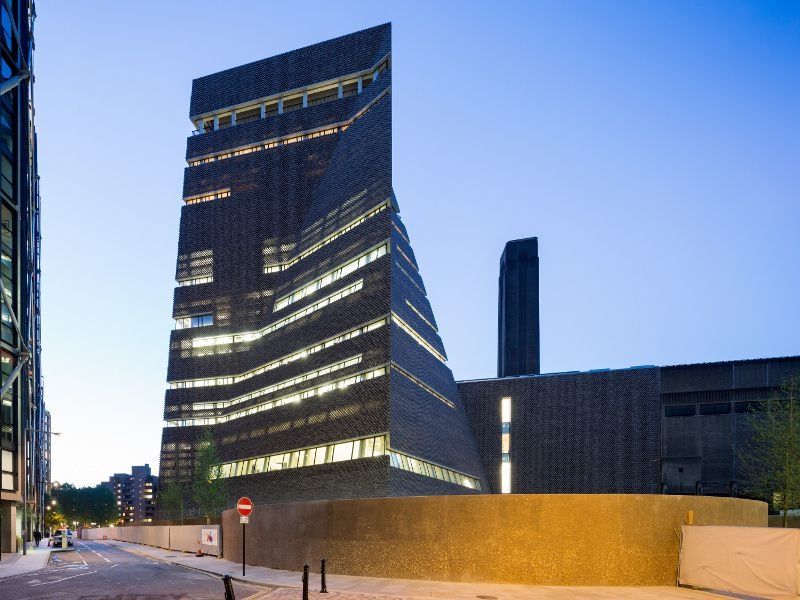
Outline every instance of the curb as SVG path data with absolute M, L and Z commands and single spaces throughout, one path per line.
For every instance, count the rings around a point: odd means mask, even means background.
M 8 575 L 0 575 L 0 582 L 13 579 L 20 577 L 26 576 L 37 572 L 46 570 L 48 568 L 52 554 L 52 550 L 48 550 L 46 558 L 42 567 L 19 573 Z
M 122 546 L 117 545 L 116 547 L 122 550 L 130 553 L 143 555 L 147 557 L 164 563 L 178 566 L 201 573 L 221 579 L 225 575 L 220 573 L 181 563 L 161 557 L 155 556 L 145 552 L 136 552 Z M 265 583 L 249 580 L 240 576 L 236 576 L 229 574 L 232 580 L 237 582 L 249 584 L 268 589 L 286 588 L 287 589 L 301 589 L 301 586 L 291 586 L 279 584 Z

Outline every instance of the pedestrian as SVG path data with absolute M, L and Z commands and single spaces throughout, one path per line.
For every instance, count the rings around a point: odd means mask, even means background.
M 37 547 L 37 549 L 42 538 L 42 534 L 37 528 L 33 533 L 33 535 L 35 543 L 35 547 Z

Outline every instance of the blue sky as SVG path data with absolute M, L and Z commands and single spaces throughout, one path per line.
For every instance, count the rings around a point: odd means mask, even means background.
M 492 2 L 312 2 L 294 3 L 238 2 L 68 2 L 37 1 L 36 102 L 43 198 L 43 332 L 46 397 L 59 438 L 54 441 L 54 479 L 90 485 L 145 461 L 157 469 L 172 301 L 191 78 L 392 20 L 393 24 L 394 186 L 456 379 L 494 376 L 496 367 L 496 283 L 499 255 L 507 239 L 539 236 L 543 372 L 800 354 L 800 4 L 793 2 Z

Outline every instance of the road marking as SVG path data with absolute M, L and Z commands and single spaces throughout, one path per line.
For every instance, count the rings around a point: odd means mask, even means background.
M 85 544 L 80 544 L 85 547 L 100 557 L 107 562 L 110 563 L 111 561 L 101 554 L 92 548 Z
M 47 585 L 61 582 L 70 579 L 86 575 L 91 574 L 97 573 L 97 571 L 92 571 L 94 572 L 82 573 L 80 574 L 62 578 L 54 581 L 32 584 L 32 586 L 36 586 Z

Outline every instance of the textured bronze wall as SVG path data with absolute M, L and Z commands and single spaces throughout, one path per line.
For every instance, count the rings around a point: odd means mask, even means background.
M 306 561 L 318 570 L 320 556 L 326 556 L 331 573 L 399 578 L 560 585 L 673 585 L 676 581 L 679 530 L 691 510 L 695 525 L 767 526 L 767 509 L 765 503 L 738 499 L 688 496 L 636 495 L 485 495 L 477 496 L 438 496 L 324 501 L 257 506 L 250 518 L 247 534 L 247 563 L 297 571 Z M 241 561 L 241 528 L 236 510 L 223 513 L 223 553 L 227 560 Z

